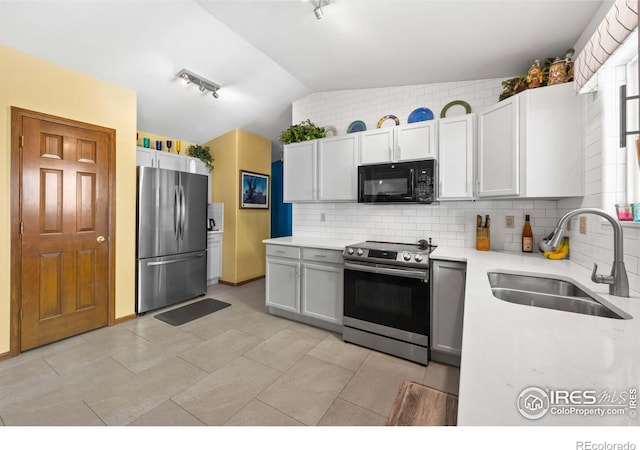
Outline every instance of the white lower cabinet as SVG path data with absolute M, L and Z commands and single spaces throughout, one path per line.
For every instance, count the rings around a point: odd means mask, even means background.
M 300 309 L 300 263 L 295 260 L 286 260 L 277 258 L 267 257 L 266 264 L 266 306 L 272 307 L 286 311 L 298 313 Z
M 217 284 L 222 274 L 222 233 L 208 233 L 207 242 L 207 285 Z
M 431 260 L 431 326 L 430 339 L 431 359 L 451 365 L 460 366 L 464 309 L 466 270 L 466 263 L 449 261 Z
M 268 244 L 266 264 L 266 305 L 271 313 L 291 319 L 338 332 L 342 331 L 343 295 L 343 268 L 341 251 L 337 250 L 301 248 L 297 247 Z
M 318 319 L 340 325 L 342 324 L 343 306 L 342 302 L 343 296 L 343 267 L 326 264 L 316 264 L 302 263 L 302 308 L 301 313 Z M 334 299 L 334 301 L 327 301 L 327 299 Z

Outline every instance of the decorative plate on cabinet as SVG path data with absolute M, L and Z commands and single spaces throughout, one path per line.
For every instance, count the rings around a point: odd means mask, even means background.
M 418 108 L 411 112 L 408 118 L 408 123 L 412 123 L 430 120 L 434 120 L 434 113 L 428 108 L 422 107 Z
M 332 126 L 326 126 L 324 127 L 325 131 L 325 137 L 332 137 L 337 135 L 337 131 L 336 127 Z
M 387 120 L 394 120 L 395 122 L 395 126 L 400 125 L 400 122 L 398 118 L 394 115 L 387 115 L 380 118 L 380 119 L 377 124 L 377 128 L 381 128 L 384 121 L 385 122 Z
M 458 100 L 450 102 L 442 109 L 440 116 L 442 118 L 446 118 L 446 113 L 450 107 L 457 105 L 463 106 L 467 114 L 471 113 L 471 109 L 470 105 L 466 102 L 461 100 Z
M 366 131 L 366 125 L 363 121 L 359 120 L 356 120 L 349 125 L 347 129 L 347 133 L 352 133 L 357 132 Z

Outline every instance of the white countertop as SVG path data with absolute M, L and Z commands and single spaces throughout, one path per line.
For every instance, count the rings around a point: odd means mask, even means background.
M 223 230 L 210 230 L 212 231 L 207 231 L 208 234 L 222 234 L 223 232 Z
M 467 270 L 458 413 L 458 425 L 640 425 L 640 417 L 631 418 L 628 413 L 621 415 L 588 416 L 573 414 L 560 415 L 548 413 L 540 419 L 528 419 L 522 416 L 516 406 L 519 394 L 526 388 L 538 387 L 544 390 L 595 391 L 598 396 L 605 391 L 609 394 L 627 392 L 632 388 L 640 389 L 640 294 L 632 291 L 630 298 L 608 296 L 608 286 L 590 281 L 590 271 L 568 260 L 548 260 L 539 253 L 527 254 L 504 252 L 479 252 L 472 248 L 448 248 L 440 246 L 429 256 L 433 259 L 467 262 Z M 630 320 L 620 320 L 514 304 L 493 297 L 487 274 L 491 270 L 532 272 L 570 279 L 599 295 L 607 302 L 632 316 Z M 302 237 L 284 237 L 264 240 L 264 244 L 271 244 L 341 250 L 355 241 Z
M 261 241 L 266 244 L 272 244 L 290 246 L 313 248 L 320 248 L 334 250 L 343 250 L 346 246 L 361 242 L 359 241 L 334 239 L 318 238 L 305 237 L 287 236 L 289 237 L 272 238 Z
M 518 396 L 523 389 L 534 386 L 547 390 L 593 390 L 599 396 L 604 390 L 609 393 L 627 391 L 631 388 L 640 388 L 640 294 L 632 291 L 630 298 L 608 296 L 608 286 L 591 282 L 590 271 L 568 260 L 552 261 L 537 253 L 530 255 L 502 252 L 480 252 L 470 248 L 449 248 L 439 247 L 431 254 L 432 259 L 467 261 L 467 270 L 458 417 L 458 425 L 640 425 L 640 417 L 632 418 L 628 415 L 583 416 L 575 414 L 553 415 L 549 412 L 540 419 L 528 419 L 522 416 L 516 407 Z M 494 269 L 543 273 L 572 279 L 632 316 L 630 320 L 619 320 L 514 304 L 494 298 L 486 272 Z

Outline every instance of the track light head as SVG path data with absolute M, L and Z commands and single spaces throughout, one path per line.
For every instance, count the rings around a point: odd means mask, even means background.
M 317 20 L 319 20 L 323 18 L 323 14 L 322 10 L 320 6 L 318 6 L 313 10 L 315 15 L 315 16 Z

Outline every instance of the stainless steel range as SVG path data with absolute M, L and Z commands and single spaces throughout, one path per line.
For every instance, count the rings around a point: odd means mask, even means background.
M 410 244 L 369 241 L 346 247 L 343 253 L 344 263 L 344 305 L 343 340 L 391 354 L 426 365 L 428 361 L 429 343 L 429 321 L 430 300 L 429 277 L 429 254 L 436 248 L 430 245 L 430 240 L 420 240 L 416 245 Z

